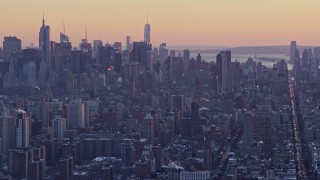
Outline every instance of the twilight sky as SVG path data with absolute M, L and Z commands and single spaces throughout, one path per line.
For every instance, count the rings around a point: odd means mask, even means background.
M 320 0 L 314 0 L 0 0 L 0 39 L 4 36 L 15 35 L 22 40 L 24 45 L 28 47 L 31 43 L 38 44 L 38 34 L 44 10 L 46 22 L 51 28 L 51 38 L 55 41 L 59 40 L 59 32 L 63 31 L 63 20 L 66 26 L 66 32 L 70 37 L 73 45 L 77 45 L 84 36 L 84 28 L 87 24 L 89 42 L 99 38 L 105 42 L 125 41 L 125 35 L 131 35 L 133 41 L 139 41 L 143 39 L 143 29 L 148 13 L 151 26 L 151 43 L 157 46 L 162 42 L 166 42 L 170 45 L 198 45 L 239 46 L 262 45 L 281 45 L 288 44 L 292 40 L 297 40 L 298 44 L 309 45 L 320 45 Z

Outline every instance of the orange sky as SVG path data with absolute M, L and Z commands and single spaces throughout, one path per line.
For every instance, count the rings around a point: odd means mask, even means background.
M 288 44 L 292 40 L 297 40 L 298 44 L 311 45 L 320 45 L 320 0 L 204 0 L 0 0 L 0 37 L 14 35 L 22 39 L 24 45 L 38 44 L 38 32 L 41 25 L 42 13 L 45 12 L 46 22 L 51 28 L 51 39 L 58 42 L 59 32 L 63 30 L 63 20 L 66 25 L 66 32 L 70 37 L 74 45 L 77 45 L 84 36 L 84 28 L 87 24 L 88 40 L 100 39 L 106 42 L 124 41 L 126 35 L 131 35 L 133 41 L 140 41 L 143 37 L 143 27 L 146 21 L 146 15 L 149 14 L 149 21 L 151 25 L 151 40 L 153 44 L 158 46 L 162 41 L 170 45 L 209 45 L 232 46 L 267 45 L 279 45 Z

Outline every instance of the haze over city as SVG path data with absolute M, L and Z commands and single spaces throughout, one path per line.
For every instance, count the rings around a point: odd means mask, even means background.
M 0 179 L 61 180 L 228 180 L 258 179 L 263 180 L 276 179 L 297 180 L 320 179 L 320 23 L 320 1 L 282 0 L 90 0 L 16 0 L 6 1 L 2 0 L 0 8 L 0 37 L 3 41 L 0 47 Z
M 163 42 L 173 45 L 212 46 L 241 46 L 284 45 L 292 39 L 299 41 L 302 45 L 319 45 L 320 24 L 316 22 L 320 17 L 319 11 L 320 1 L 314 0 L 303 1 L 299 0 L 241 0 L 237 1 L 233 0 L 220 1 L 216 0 L 163 0 L 159 1 L 141 0 L 121 0 L 117 1 L 103 0 L 92 0 L 88 1 L 76 0 L 56 0 L 52 1 L 44 0 L 23 1 L 19 0 L 5 0 L 1 2 L 0 20 L 1 28 L 0 36 L 9 35 L 15 35 L 23 39 L 23 46 L 28 46 L 32 43 L 37 47 L 37 31 L 40 26 L 43 12 L 45 13 L 46 21 L 51 27 L 52 40 L 59 40 L 59 32 L 63 32 L 63 21 L 66 27 L 66 32 L 70 37 L 72 42 L 78 44 L 84 36 L 84 28 L 86 24 L 88 31 L 88 39 L 101 39 L 106 42 L 125 41 L 125 35 L 131 35 L 133 40 L 137 41 L 143 38 L 142 30 L 149 13 L 149 21 L 152 26 L 152 38 L 153 44 L 158 45 Z

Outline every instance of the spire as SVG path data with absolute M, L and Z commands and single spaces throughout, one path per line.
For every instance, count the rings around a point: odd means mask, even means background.
M 87 26 L 85 24 L 85 38 L 87 41 Z
M 147 24 L 149 24 L 148 21 L 148 13 L 147 16 Z
M 63 32 L 65 35 L 65 23 L 63 19 Z
M 44 13 L 43 11 L 43 16 L 42 25 L 44 28 L 45 24 L 45 18 Z

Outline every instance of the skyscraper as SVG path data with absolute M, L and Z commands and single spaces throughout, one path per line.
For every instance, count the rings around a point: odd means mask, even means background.
M 225 92 L 229 90 L 229 76 L 230 76 L 228 72 L 229 66 L 228 68 L 229 63 L 229 59 L 231 62 L 231 52 L 229 51 L 221 51 L 217 56 L 216 58 L 218 66 L 219 66 L 219 71 L 218 75 L 219 79 L 219 85 L 221 89 L 221 91 Z
M 130 36 L 126 36 L 126 48 L 128 52 L 131 52 L 132 50 L 131 37 Z
M 16 147 L 22 148 L 26 148 L 29 147 L 30 143 L 30 126 L 31 122 L 30 118 L 26 116 L 26 112 L 22 110 L 18 109 L 16 113 L 17 113 L 16 126 Z
M 59 142 L 61 142 L 63 138 L 63 132 L 66 128 L 66 119 L 64 118 L 59 117 L 61 116 L 56 116 L 58 117 L 54 117 L 56 118 L 52 120 L 53 136 L 53 137 L 58 139 Z
M 48 72 L 49 72 L 51 65 L 51 49 L 50 32 L 50 27 L 45 25 L 45 20 L 43 16 L 43 18 L 42 25 L 40 29 L 39 36 L 39 48 L 41 52 L 42 58 L 42 60 L 46 63 L 47 71 Z
M 10 37 L 4 37 L 3 46 L 3 59 L 7 61 L 10 61 L 11 55 L 12 53 L 16 52 L 21 51 L 22 45 L 21 40 L 14 36 L 15 37 L 8 36 Z
M 135 62 L 138 62 L 145 65 L 146 67 L 150 67 L 150 61 L 149 63 L 151 57 L 149 57 L 150 52 L 152 47 L 146 42 L 133 42 L 133 46 L 131 60 Z
M 154 128 L 155 122 L 154 117 L 151 116 L 151 113 L 147 113 L 146 117 L 144 119 L 142 124 L 143 138 L 146 138 L 147 139 L 149 144 L 153 144 L 154 142 L 155 129 Z
M 149 23 L 148 22 L 148 17 L 147 20 L 147 24 L 145 24 L 144 31 L 144 41 L 148 43 L 149 45 L 151 41 L 150 36 L 150 29 L 151 31 L 150 27 L 151 28 Z
M 187 49 L 183 51 L 183 58 L 184 72 L 187 72 L 188 71 L 190 56 L 190 50 Z
M 296 41 L 291 41 L 290 52 L 290 61 L 291 63 L 295 63 L 296 52 L 297 46 Z

